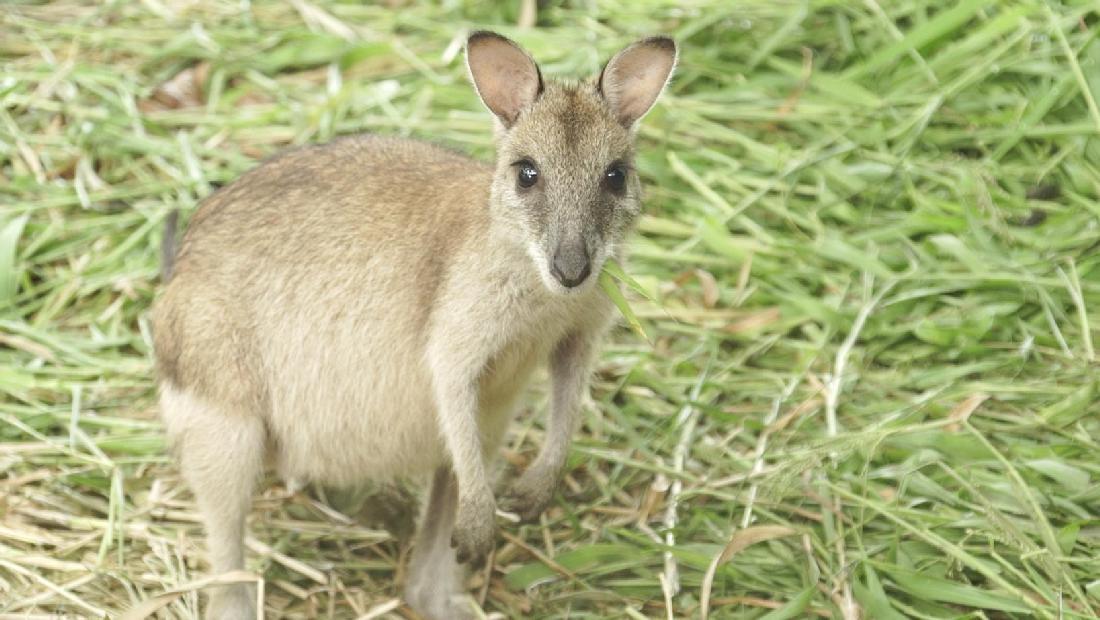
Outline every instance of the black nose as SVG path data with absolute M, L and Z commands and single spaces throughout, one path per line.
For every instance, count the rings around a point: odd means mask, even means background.
M 587 250 L 582 243 L 568 245 L 564 244 L 558 247 L 554 255 L 551 271 L 556 279 L 565 287 L 572 288 L 582 283 L 590 274 L 590 263 Z

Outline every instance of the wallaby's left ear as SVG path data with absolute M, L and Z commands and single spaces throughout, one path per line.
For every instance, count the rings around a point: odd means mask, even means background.
M 669 80 L 677 59 L 677 47 L 672 38 L 656 36 L 637 41 L 616 54 L 605 66 L 597 82 L 598 87 L 613 109 L 622 125 L 629 128 L 648 112 Z
M 501 121 L 506 128 L 513 125 L 523 111 L 533 104 L 543 90 L 543 82 L 537 65 L 527 52 L 514 42 L 496 33 L 478 30 L 470 35 L 467 42 L 467 66 L 476 90 L 483 102 Z

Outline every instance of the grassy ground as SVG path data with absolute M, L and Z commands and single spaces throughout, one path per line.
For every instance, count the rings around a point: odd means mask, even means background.
M 650 340 L 619 328 L 600 360 L 590 409 L 558 502 L 538 526 L 505 526 L 492 570 L 473 581 L 488 610 L 512 617 L 690 617 L 741 618 L 1091 618 L 1100 613 L 1100 404 L 1094 336 L 1100 335 L 1100 17 L 1095 3 L 967 0 L 791 1 L 665 0 L 548 2 L 533 16 L 512 3 L 381 3 L 114 1 L 102 6 L 65 0 L 42 5 L 4 4 L 0 18 L 0 615 L 103 617 L 202 576 L 205 567 L 194 509 L 165 451 L 154 409 L 147 310 L 156 292 L 161 220 L 176 206 L 187 216 L 203 196 L 281 147 L 361 131 L 423 136 L 489 157 L 489 119 L 465 81 L 459 45 L 467 28 L 491 27 L 516 37 L 542 61 L 546 74 L 592 74 L 609 54 L 639 34 L 673 33 L 684 46 L 679 75 L 643 128 L 639 167 L 650 191 L 628 271 L 647 292 L 629 296 Z M 401 546 L 381 530 L 345 518 L 315 495 L 291 495 L 273 483 L 253 510 L 251 568 L 264 576 L 269 617 L 412 616 L 393 602 Z M 504 460 L 522 464 L 540 444 L 540 417 L 524 414 Z M 165 608 L 172 617 L 196 617 L 192 591 Z M 536 388 L 527 411 L 541 412 L 544 392 Z

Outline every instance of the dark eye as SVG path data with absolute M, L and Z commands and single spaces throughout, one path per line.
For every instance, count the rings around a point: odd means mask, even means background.
M 530 162 L 521 162 L 518 164 L 517 179 L 517 183 L 522 188 L 530 188 L 537 182 L 539 173 L 536 167 Z
M 622 191 L 624 189 L 626 180 L 626 171 L 620 166 L 614 166 L 605 171 L 605 180 L 607 187 L 613 191 L 618 192 Z

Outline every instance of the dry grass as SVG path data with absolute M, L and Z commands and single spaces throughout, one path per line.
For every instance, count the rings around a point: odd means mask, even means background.
M 165 452 L 153 402 L 147 308 L 156 291 L 161 222 L 174 207 L 188 215 L 202 197 L 280 147 L 362 130 L 430 137 L 487 157 L 490 124 L 464 79 L 459 46 L 465 29 L 497 27 L 528 45 L 550 74 L 592 74 L 608 54 L 641 33 L 671 32 L 684 46 L 680 72 L 667 97 L 645 122 L 639 168 L 651 189 L 628 271 L 639 290 L 627 295 L 651 342 L 620 328 L 601 358 L 590 410 L 559 499 L 537 526 L 506 526 L 491 569 L 470 584 L 489 610 L 513 618 L 699 617 L 705 604 L 712 618 L 1095 618 L 1100 611 L 1100 459 L 1096 347 L 1100 302 L 1100 14 L 1087 2 L 898 0 L 889 2 L 726 2 L 717 0 L 541 3 L 531 29 L 530 3 L 412 4 L 117 1 L 102 6 L 65 0 L 0 8 L 0 607 L 0 617 L 105 617 L 205 576 L 201 539 L 190 498 Z M 393 603 L 403 545 L 358 517 L 361 508 L 391 505 L 356 494 L 291 494 L 274 482 L 255 503 L 249 569 L 263 577 L 268 617 L 412 617 Z M 540 416 L 524 415 L 507 447 L 506 461 L 521 466 L 540 443 Z M 190 591 L 164 608 L 171 617 L 196 618 L 197 596 Z M 537 389 L 527 410 L 542 411 Z

